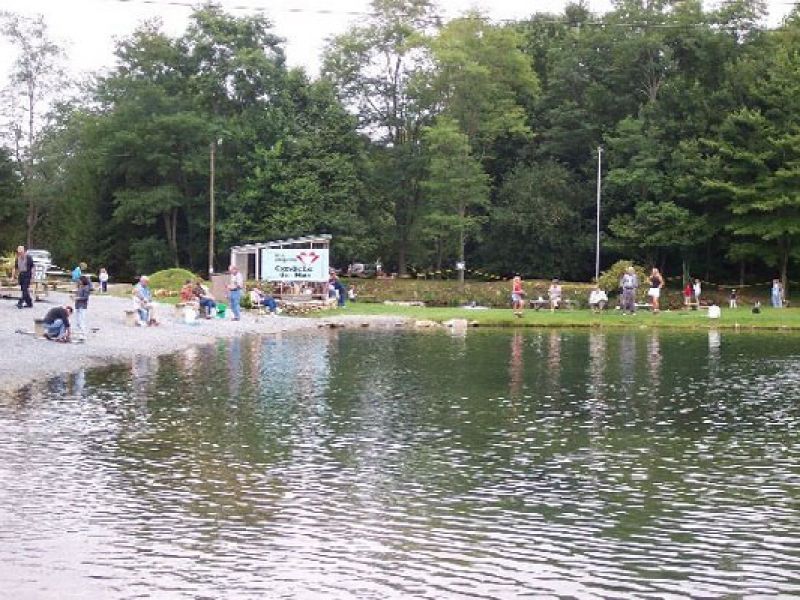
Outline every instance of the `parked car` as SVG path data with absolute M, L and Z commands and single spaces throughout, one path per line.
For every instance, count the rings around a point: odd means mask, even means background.
M 347 271 L 347 275 L 350 277 L 363 278 L 369 278 L 376 277 L 378 271 L 375 263 L 363 263 L 355 262 L 350 264 Z

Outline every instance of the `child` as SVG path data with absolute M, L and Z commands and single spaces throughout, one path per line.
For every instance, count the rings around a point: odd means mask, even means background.
M 687 281 L 686 285 L 683 292 L 684 299 L 684 303 L 685 307 L 689 308 L 692 303 L 693 287 L 691 281 Z
M 81 275 L 78 281 L 78 286 L 75 299 L 76 327 L 78 331 L 78 340 L 86 341 L 86 314 L 88 307 L 88 302 L 89 296 L 92 290 L 92 285 L 87 275 Z
M 729 302 L 729 307 L 733 309 L 733 308 L 737 308 L 737 293 L 736 289 L 732 289 L 730 293 Z
M 108 285 L 109 275 L 106 269 L 104 267 L 99 270 L 99 278 L 101 293 L 105 294 L 108 290 Z

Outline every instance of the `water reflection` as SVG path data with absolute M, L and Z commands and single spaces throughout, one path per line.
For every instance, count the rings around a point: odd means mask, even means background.
M 597 332 L 592 332 L 588 334 L 589 364 L 589 380 L 591 384 L 590 393 L 593 398 L 599 399 L 603 392 L 605 380 L 604 378 L 605 374 L 607 355 L 607 351 L 606 334 Z
M 547 354 L 548 376 L 548 387 L 556 393 L 560 391 L 561 361 L 561 343 L 562 341 L 561 332 L 557 330 L 550 330 L 548 336 Z
M 456 340 L 446 334 L 336 332 L 330 334 L 273 336 L 193 349 L 170 358 L 137 360 L 128 369 L 88 371 L 34 386 L 0 404 L 0 580 L 8 597 L 329 598 L 708 597 L 793 596 L 800 594 L 800 512 L 795 491 L 800 480 L 800 370 L 797 337 L 725 335 L 725 353 L 712 334 L 548 331 L 480 332 Z M 707 376 L 712 354 L 716 380 Z
M 513 398 L 517 398 L 521 395 L 524 378 L 524 363 L 523 359 L 524 335 L 521 331 L 515 331 L 511 336 L 510 342 L 509 363 L 509 395 Z
M 660 338 L 660 332 L 654 329 L 650 334 L 648 338 L 647 350 L 648 354 L 649 380 L 654 392 L 660 387 L 661 381 L 661 374 L 662 356 Z
M 620 380 L 619 385 L 624 392 L 626 397 L 632 396 L 636 387 L 637 382 L 636 359 L 636 345 L 637 337 L 635 333 L 627 331 L 621 334 L 619 345 L 619 358 Z

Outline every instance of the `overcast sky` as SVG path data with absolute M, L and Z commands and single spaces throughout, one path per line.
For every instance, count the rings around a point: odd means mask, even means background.
M 72 74 L 112 67 L 114 40 L 128 35 L 145 19 L 160 17 L 168 34 L 179 35 L 184 29 L 191 11 L 190 0 L 0 0 L 0 9 L 28 16 L 43 15 L 54 39 L 67 49 L 68 67 Z M 252 13 L 260 9 L 274 21 L 276 32 L 285 39 L 289 64 L 305 66 L 310 73 L 316 74 L 318 59 L 326 38 L 344 31 L 349 25 L 358 21 L 359 16 L 347 13 L 368 11 L 370 0 L 217 0 L 227 10 L 235 14 Z M 438 4 L 444 16 L 454 17 L 471 8 L 480 8 L 493 19 L 518 19 L 540 11 L 561 12 L 567 0 L 440 0 Z M 7 82 L 9 65 L 16 50 L 3 40 L 0 44 L 0 86 Z M 791 8 L 792 0 L 769 0 L 771 24 L 778 23 Z M 588 5 L 593 12 L 602 13 L 610 8 L 612 0 L 589 0 Z

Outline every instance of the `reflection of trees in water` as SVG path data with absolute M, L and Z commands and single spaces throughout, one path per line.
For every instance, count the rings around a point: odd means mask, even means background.
M 321 335 L 272 336 L 265 339 L 261 347 L 260 377 L 262 388 L 262 395 L 267 391 L 271 397 L 285 398 L 312 397 L 327 386 L 330 376 L 330 359 L 333 346 L 332 341 L 339 335 L 335 330 Z

